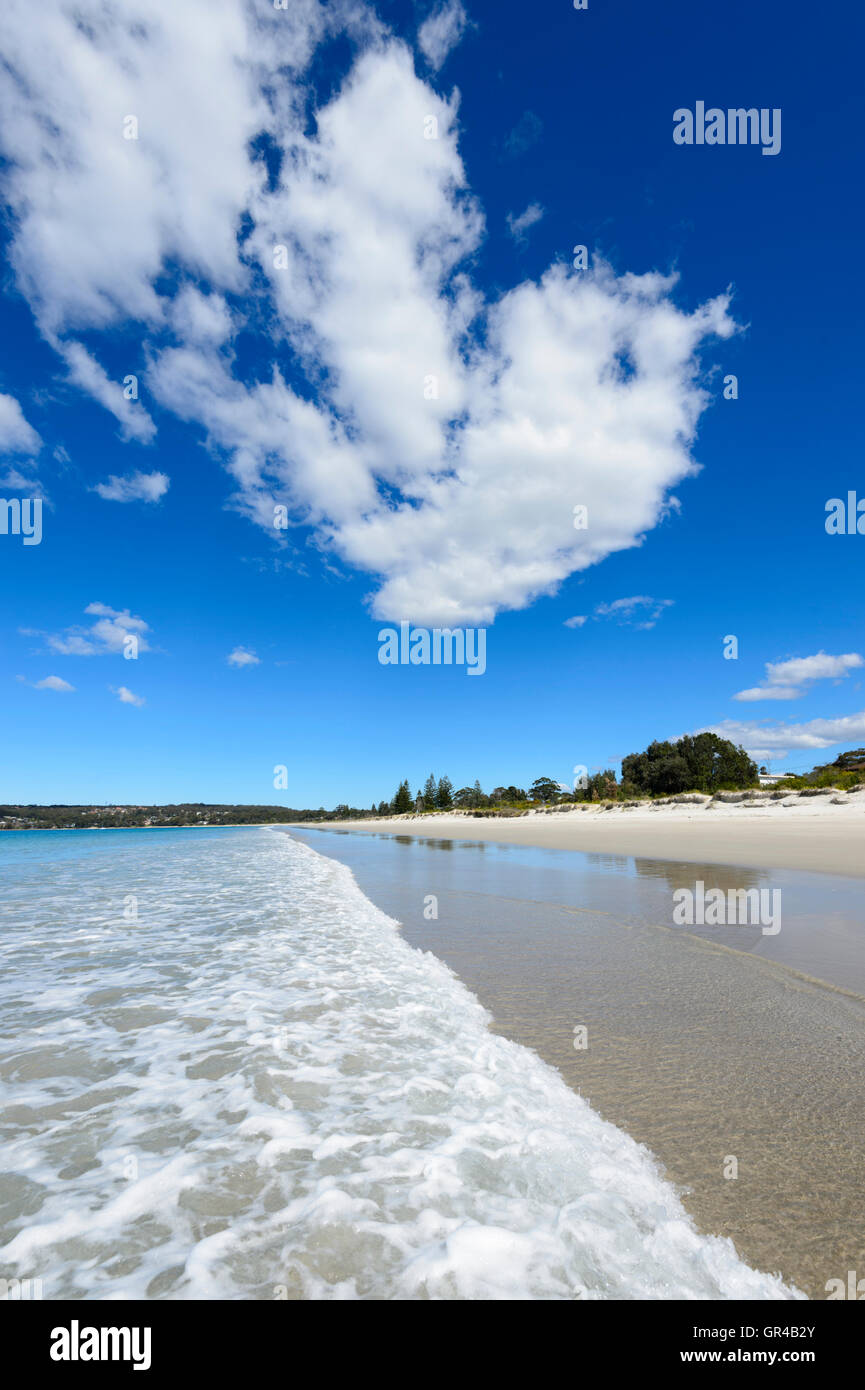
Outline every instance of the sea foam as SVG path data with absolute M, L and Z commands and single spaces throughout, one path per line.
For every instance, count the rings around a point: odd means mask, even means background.
M 13 860 L 6 878 L 2 941 L 3 1042 L 0 1046 L 7 1202 L 0 1232 L 0 1276 L 42 1278 L 45 1298 L 588 1299 L 770 1299 L 803 1296 L 741 1262 L 729 1240 L 699 1234 L 649 1152 L 602 1118 L 534 1053 L 489 1031 L 490 1016 L 443 962 L 406 944 L 396 924 L 364 897 L 348 869 L 276 830 L 199 832 L 127 832 L 75 841 L 69 834 Z M 128 902 L 136 901 L 138 920 L 122 916 Z

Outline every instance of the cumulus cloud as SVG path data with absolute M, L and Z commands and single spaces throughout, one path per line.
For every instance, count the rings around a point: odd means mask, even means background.
M 284 503 L 334 561 L 376 577 L 370 604 L 376 618 L 475 626 L 555 592 L 563 579 L 641 541 L 670 508 L 670 489 L 698 470 L 691 451 L 707 396 L 699 357 L 707 342 L 735 331 L 724 294 L 688 312 L 676 306 L 674 276 L 617 274 L 600 260 L 581 273 L 562 263 L 496 297 L 484 296 L 469 274 L 484 233 L 484 217 L 468 186 L 458 144 L 458 95 L 444 99 L 416 75 L 411 52 L 356 3 L 326 8 L 301 0 L 284 12 L 229 0 L 215 11 L 209 0 L 152 0 L 146 25 L 99 0 L 56 0 L 35 31 L 25 0 L 10 0 L 7 10 L 9 80 L 3 85 L 8 161 L 3 179 L 17 219 L 11 263 L 40 325 L 88 390 L 112 409 L 96 357 L 98 332 L 135 321 L 141 326 L 147 389 L 158 403 L 199 428 L 235 482 L 234 505 L 273 537 L 274 502 Z M 319 107 L 305 67 L 327 25 L 347 27 L 358 50 L 343 84 Z M 232 351 L 233 334 L 253 331 L 270 356 L 266 369 L 244 377 Z M 528 112 L 505 142 L 506 154 L 517 155 L 540 136 L 540 120 Z M 142 411 L 116 415 L 130 436 L 146 442 L 150 417 Z M 121 112 L 138 116 L 138 140 L 123 140 Z M 590 525 L 579 532 L 572 525 L 575 502 L 587 506 Z M 275 156 L 268 165 L 258 155 L 263 141 Z M 90 329 L 86 351 L 73 336 Z
M 698 732 L 709 731 L 742 745 L 753 758 L 784 757 L 790 750 L 821 749 L 843 743 L 861 743 L 865 736 L 865 710 L 854 714 L 834 719 L 815 719 L 807 722 L 770 724 L 762 721 L 744 722 L 726 720 Z
M 24 634 L 44 637 L 50 649 L 60 654 L 83 656 L 123 653 L 130 648 L 130 639 L 134 639 L 132 645 L 137 653 L 150 650 L 145 634 L 149 630 L 149 624 L 141 618 L 132 614 L 127 610 L 116 610 L 99 602 L 94 602 L 85 608 L 84 613 L 97 619 L 91 626 L 78 625 L 69 627 L 60 633 L 50 634 L 35 632 L 30 629 L 21 629 Z
M 443 64 L 451 50 L 459 43 L 467 24 L 466 12 L 459 0 L 450 0 L 433 11 L 420 27 L 418 34 L 418 45 L 433 69 L 438 70 Z
M 518 242 L 525 241 L 528 230 L 543 218 L 544 210 L 539 203 L 531 203 L 523 212 L 517 216 L 511 213 L 507 214 L 506 221 L 510 235 Z
M 256 33 L 273 42 L 274 67 L 287 50 L 281 36 L 299 32 L 293 23 L 282 27 L 278 13 L 253 28 L 238 2 L 214 7 L 209 0 L 149 0 L 145 24 L 136 10 L 92 0 L 58 0 L 47 8 L 37 33 L 28 0 L 6 0 L 4 54 L 10 76 L 0 92 L 6 150 L 11 162 L 5 185 L 20 225 L 12 250 L 12 263 L 43 328 L 51 333 L 106 326 L 124 318 L 158 322 L 164 312 L 154 282 L 170 258 L 219 283 L 243 284 L 235 231 L 254 177 L 245 146 L 261 125 L 263 101 L 250 80 Z M 135 116 L 138 138 L 123 138 L 133 132 L 125 117 Z
M 583 626 L 587 620 L 587 616 L 583 615 L 575 615 L 565 620 L 563 625 L 569 628 L 578 628 Z
M 862 667 L 865 663 L 861 655 L 854 653 L 833 656 L 821 651 L 813 656 L 789 659 L 781 662 L 765 664 L 766 677 L 762 685 L 740 691 L 733 696 L 735 700 L 745 702 L 768 700 L 787 700 L 801 698 L 816 681 L 827 679 L 839 680 L 848 676 L 850 671 Z
M 252 651 L 242 646 L 238 646 L 228 655 L 227 660 L 228 664 L 238 668 L 242 668 L 251 665 L 260 664 L 260 658 Z
M 110 475 L 107 482 L 98 484 L 93 489 L 102 499 L 123 502 L 139 500 L 155 502 L 165 495 L 170 485 L 170 478 L 162 472 L 155 471 L 151 473 L 136 472 L 124 477 Z
M 640 630 L 648 630 L 652 628 L 665 609 L 673 605 L 674 601 L 669 599 L 655 599 L 649 596 L 640 595 L 622 598 L 611 602 L 599 604 L 594 611 L 595 617 L 610 617 L 622 625 L 632 626 Z
M 146 702 L 144 697 L 137 695 L 125 686 L 118 687 L 108 687 L 116 695 L 121 703 L 128 704 L 138 707 L 143 706 Z
M 34 455 L 39 452 L 42 442 L 40 436 L 29 424 L 25 418 L 19 402 L 11 395 L 0 393 L 0 454 L 15 454 Z

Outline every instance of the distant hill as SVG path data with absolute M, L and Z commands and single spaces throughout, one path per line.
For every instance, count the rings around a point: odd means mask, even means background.
M 132 805 L 0 805 L 0 829 L 39 829 L 173 827 L 237 824 L 281 823 L 324 818 L 325 810 L 297 810 L 280 806 L 186 803 L 154 806 Z

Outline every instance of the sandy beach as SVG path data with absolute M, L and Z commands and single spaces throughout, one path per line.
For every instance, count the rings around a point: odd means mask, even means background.
M 728 1236 L 753 1268 L 780 1273 L 814 1299 L 826 1298 L 826 1280 L 863 1265 L 861 1036 L 865 1005 L 860 878 L 812 874 L 796 869 L 757 869 L 607 853 L 587 853 L 495 842 L 492 823 L 456 816 L 456 828 L 437 834 L 406 825 L 379 834 L 305 827 L 292 831 L 315 849 L 349 866 L 366 895 L 399 923 L 406 941 L 446 962 L 492 1013 L 494 1030 L 537 1053 L 604 1116 L 643 1143 L 658 1158 L 702 1231 Z M 744 927 L 676 929 L 671 920 L 671 893 L 697 876 L 720 888 L 772 886 L 784 899 L 783 929 L 775 937 Z M 499 823 L 537 835 L 570 830 L 567 816 Z M 586 1026 L 587 1047 L 576 1050 L 575 1024 Z M 668 853 L 675 842 L 676 820 L 666 826 Z M 724 1165 L 736 1159 L 735 1181 Z
M 334 822 L 337 827 L 377 833 L 408 831 L 413 835 L 456 840 L 465 838 L 541 848 L 642 856 L 686 862 L 741 865 L 746 867 L 792 869 L 865 878 L 865 789 L 850 793 L 832 791 L 821 795 L 790 794 L 774 801 L 764 794 L 734 802 L 706 798 L 699 802 L 679 801 L 634 807 L 587 804 L 508 817 L 461 812 Z

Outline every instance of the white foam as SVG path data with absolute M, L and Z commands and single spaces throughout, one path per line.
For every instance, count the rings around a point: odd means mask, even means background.
M 68 855 L 52 868 L 52 911 L 32 902 L 32 884 L 11 885 L 17 924 L 2 935 L 4 1038 L 0 1055 L 4 1103 L 17 1127 L 3 1165 L 19 1179 L 19 1209 L 0 1236 L 0 1274 L 42 1277 L 46 1297 L 585 1298 L 779 1298 L 803 1296 L 742 1263 L 729 1240 L 699 1235 L 649 1153 L 600 1117 L 532 1052 L 491 1033 L 481 1004 L 440 961 L 407 945 L 392 922 L 361 894 L 348 869 L 276 831 L 161 836 L 158 848 L 143 833 L 92 842 L 85 861 Z M 139 922 L 122 920 L 127 894 L 138 896 Z M 81 943 L 85 923 L 96 941 Z

